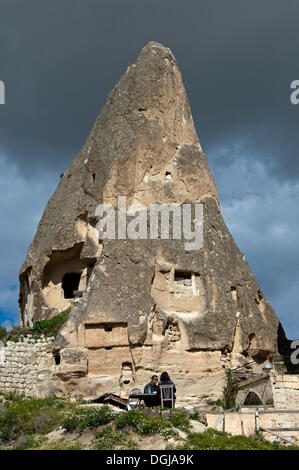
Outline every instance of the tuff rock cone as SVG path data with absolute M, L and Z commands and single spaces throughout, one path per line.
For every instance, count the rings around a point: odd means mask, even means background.
M 99 394 L 111 390 L 125 393 L 134 385 L 144 386 L 152 373 L 167 370 L 177 386 L 178 398 L 183 396 L 188 403 L 197 403 L 207 396 L 211 399 L 221 397 L 225 378 L 224 368 L 251 362 L 258 367 L 276 351 L 279 321 L 263 294 L 243 255 L 237 247 L 222 218 L 215 184 L 196 134 L 190 108 L 178 66 L 170 50 L 152 41 L 141 52 L 135 64 L 130 65 L 118 84 L 113 88 L 84 146 L 62 178 L 55 193 L 48 202 L 34 239 L 20 273 L 20 302 L 21 324 L 31 326 L 38 320 L 51 318 L 68 307 L 72 307 L 69 318 L 59 333 L 55 344 L 56 356 L 60 354 L 60 364 L 54 367 L 56 393 L 75 395 Z M 98 241 L 96 209 L 101 202 L 117 207 L 118 196 L 127 196 L 127 208 L 143 205 L 148 209 L 152 203 L 166 204 L 203 203 L 203 248 L 186 252 L 183 240 L 141 240 L 119 239 Z

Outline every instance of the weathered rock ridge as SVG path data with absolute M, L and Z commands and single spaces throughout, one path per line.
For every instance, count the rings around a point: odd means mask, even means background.
M 186 389 L 189 401 L 217 397 L 223 392 L 224 367 L 254 360 L 260 365 L 277 350 L 278 319 L 262 292 L 242 253 L 238 249 L 221 216 L 217 190 L 195 130 L 190 108 L 178 66 L 170 49 L 152 41 L 141 52 L 134 65 L 130 65 L 119 82 L 111 91 L 84 146 L 64 175 L 47 205 L 20 273 L 20 305 L 21 323 L 29 327 L 38 320 L 50 318 L 71 305 L 72 309 L 69 319 L 58 335 L 55 348 L 59 357 L 57 364 L 57 392 L 78 395 L 95 394 L 110 390 L 125 391 L 134 384 L 143 385 L 152 373 L 167 370 L 178 385 L 178 394 Z M 126 196 L 128 206 L 142 204 L 148 209 L 151 203 L 177 204 L 202 202 L 203 206 L 203 248 L 186 252 L 183 240 L 98 240 L 96 208 L 101 202 L 116 206 L 118 196 Z

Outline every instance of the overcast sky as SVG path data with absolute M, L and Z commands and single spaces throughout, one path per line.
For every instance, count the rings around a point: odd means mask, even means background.
M 18 323 L 18 272 L 26 254 L 47 201 L 59 182 L 59 177 L 80 150 L 98 113 L 105 102 L 107 94 L 124 72 L 129 62 L 133 63 L 142 47 L 152 40 L 160 42 L 172 50 L 180 66 L 201 144 L 206 154 L 219 191 L 223 216 L 237 244 L 246 257 L 264 293 L 274 308 L 290 339 L 299 338 L 299 251 L 298 247 L 299 229 L 299 105 L 295 106 L 290 103 L 290 82 L 299 78 L 299 0 L 162 0 L 25 0 L 0 0 L 0 78 L 6 85 L 6 105 L 0 105 L 0 322 L 7 326 Z

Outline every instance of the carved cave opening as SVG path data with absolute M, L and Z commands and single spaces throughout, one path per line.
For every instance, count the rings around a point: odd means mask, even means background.
M 58 351 L 54 351 L 53 354 L 55 362 L 55 365 L 59 365 L 61 361 L 60 352 Z
M 199 273 L 183 268 L 177 268 L 171 267 L 166 273 L 164 269 L 156 269 L 151 292 L 156 304 L 163 309 L 187 313 L 185 312 L 190 312 L 200 311 L 205 307 L 200 296 L 200 290 L 204 287 Z
M 191 286 L 192 277 L 192 273 L 191 272 L 181 271 L 175 271 L 174 276 L 174 282 L 179 285 L 186 286 Z
M 67 308 L 75 297 L 80 297 L 85 290 L 89 281 L 96 260 L 91 259 L 81 258 L 83 243 L 80 243 L 69 249 L 56 251 L 52 252 L 51 256 L 44 269 L 41 281 L 42 281 L 43 296 L 47 306 L 51 308 L 55 308 L 60 309 Z
M 129 385 L 131 382 L 133 377 L 132 376 L 132 369 L 133 371 L 132 363 L 130 362 L 123 362 L 122 365 L 122 375 L 121 377 L 124 385 Z
M 231 294 L 234 301 L 238 300 L 237 299 L 237 290 L 236 286 L 231 286 Z
M 78 272 L 80 273 L 67 273 L 63 276 L 62 283 L 62 288 L 64 292 L 64 298 L 67 299 L 71 299 L 75 297 L 76 291 L 78 291 L 79 287 L 80 280 L 81 278 L 82 272 Z

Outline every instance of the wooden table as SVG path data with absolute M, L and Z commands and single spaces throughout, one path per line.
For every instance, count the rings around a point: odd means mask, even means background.
M 143 399 L 149 397 L 156 397 L 159 395 L 156 393 L 144 393 L 140 394 L 131 394 L 130 393 L 129 398 L 136 398 Z
M 160 402 L 160 397 L 158 393 L 143 393 L 141 394 L 131 394 L 129 395 L 129 399 L 132 398 L 142 400 L 151 399 L 155 399 L 156 402 L 158 402 L 160 403 L 156 403 L 158 404 L 153 406 L 157 406 L 161 403 Z

